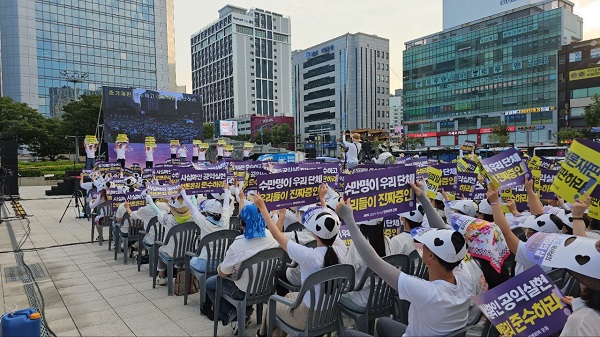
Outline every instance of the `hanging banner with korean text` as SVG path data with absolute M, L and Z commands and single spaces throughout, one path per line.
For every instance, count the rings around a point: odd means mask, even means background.
M 258 191 L 261 195 L 268 210 L 275 210 L 285 208 L 302 206 L 318 202 L 319 188 L 323 181 L 323 177 L 322 170 L 315 169 L 313 170 L 305 170 L 294 172 L 287 172 L 264 175 L 257 176 L 257 183 Z
M 372 172 L 354 173 L 345 177 L 345 181 L 344 196 L 351 198 L 352 209 L 354 210 L 354 216 L 357 222 L 398 214 L 415 209 L 415 204 L 414 195 L 412 189 L 408 183 L 415 181 L 416 173 L 416 168 L 411 166 L 402 167 L 394 166 L 389 168 L 378 170 L 376 175 Z
M 200 170 L 196 170 L 192 168 L 185 169 L 180 169 L 179 174 L 179 184 L 186 189 L 186 193 L 193 194 L 222 193 L 224 188 L 224 184 L 226 179 L 227 173 L 224 169 L 214 170 L 215 169 Z
M 480 159 L 480 162 L 483 168 L 487 173 L 491 181 L 491 185 L 499 189 L 509 189 L 524 184 L 526 175 L 530 175 L 529 169 L 523 162 L 518 151 L 512 148 L 486 159 Z
M 561 165 L 560 169 L 553 182 L 551 190 L 566 201 L 572 203 L 582 195 L 587 192 L 591 193 L 598 184 L 598 180 L 600 177 L 600 144 L 589 140 L 577 139 L 571 145 L 569 151 L 564 161 Z
M 503 336 L 549 336 L 563 328 L 570 312 L 561 301 L 562 294 L 552 281 L 539 266 L 535 265 L 505 282 L 470 299 L 475 303 Z

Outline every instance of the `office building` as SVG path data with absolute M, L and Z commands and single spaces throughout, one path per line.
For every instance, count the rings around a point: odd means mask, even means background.
M 3 94 L 37 109 L 45 116 L 59 115 L 64 104 L 81 94 L 92 92 L 100 93 L 102 85 L 176 91 L 173 0 L 2 0 L 0 4 L 0 46 Z
M 445 30 L 497 14 L 509 12 L 523 6 L 542 2 L 542 0 L 443 0 L 443 30 Z
M 261 9 L 247 9 L 228 5 L 219 10 L 219 19 L 191 36 L 192 71 L 192 82 L 193 94 L 202 94 L 206 121 L 233 119 L 246 115 L 272 116 L 291 115 L 291 26 L 289 17 Z
M 489 143 L 487 135 L 494 125 L 503 122 L 511 128 L 510 141 L 518 146 L 548 145 L 556 143 L 557 116 L 557 52 L 563 44 L 582 40 L 582 19 L 573 13 L 573 4 L 568 1 L 559 0 L 542 2 L 495 15 L 418 39 L 406 42 L 403 57 L 403 82 L 404 124 L 409 137 L 425 138 L 425 146 L 456 146 L 468 139 L 481 144 Z M 535 130 L 521 132 L 518 126 L 535 125 Z
M 390 134 L 395 134 L 400 133 L 402 128 L 403 110 L 403 104 L 402 97 L 403 89 L 396 89 L 393 95 L 390 95 L 389 102 L 389 111 L 390 115 L 389 120 L 390 120 L 389 124 Z
M 296 133 L 302 141 L 310 137 L 317 141 L 317 155 L 335 156 L 337 149 L 336 141 L 343 130 L 370 129 L 389 129 L 389 40 L 378 36 L 361 33 L 351 34 L 349 33 L 306 49 L 292 52 L 293 72 L 292 76 L 294 92 L 294 119 Z
M 590 129 L 590 127 L 598 127 L 599 125 L 586 125 L 583 119 L 584 109 L 592 103 L 592 97 L 595 95 L 600 95 L 600 38 L 578 42 L 562 46 L 558 53 L 558 98 L 559 120 L 559 130 L 568 127 L 576 129 Z

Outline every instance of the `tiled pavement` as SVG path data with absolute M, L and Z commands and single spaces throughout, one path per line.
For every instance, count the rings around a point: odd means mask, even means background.
M 30 266 L 38 262 L 46 277 L 36 278 L 45 299 L 45 317 L 51 329 L 60 336 L 213 336 L 213 322 L 200 314 L 197 294 L 193 294 L 185 307 L 182 296 L 168 296 L 166 287 L 152 288 L 152 279 L 148 277 L 148 266 L 144 265 L 139 273 L 135 264 L 124 265 L 122 253 L 115 262 L 113 250 L 108 251 L 107 241 L 102 247 L 95 243 L 90 243 L 90 220 L 76 219 L 75 208 L 68 209 L 62 223 L 58 222 L 71 197 L 47 197 L 44 193 L 49 187 L 20 187 L 21 204 L 29 216 L 31 233 L 27 241 L 23 243 L 24 261 Z M 5 307 L 4 312 L 16 308 L 21 309 L 30 307 L 23 282 L 7 282 L 4 268 L 17 266 L 6 224 L 0 226 L 0 256 L 1 286 L 0 299 Z M 17 241 L 24 237 L 26 221 L 10 220 Z M 252 337 L 258 328 L 255 315 L 246 333 Z M 230 336 L 232 331 L 230 327 L 219 325 L 219 336 Z

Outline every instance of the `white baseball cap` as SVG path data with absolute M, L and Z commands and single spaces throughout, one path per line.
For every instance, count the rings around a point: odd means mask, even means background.
M 459 211 L 466 215 L 473 217 L 477 217 L 477 205 L 471 200 L 457 200 L 455 201 L 451 201 L 448 203 L 450 208 L 453 210 Z
M 448 263 L 454 263 L 462 260 L 466 256 L 467 250 L 464 237 L 460 232 L 453 230 L 447 229 L 427 228 L 419 227 L 411 230 L 411 234 L 415 241 L 419 242 L 426 246 L 440 259 Z
M 204 205 L 204 211 L 205 211 L 209 213 L 217 215 L 217 214 L 221 214 L 223 210 L 223 208 L 221 204 L 218 200 L 214 199 L 208 199 Z

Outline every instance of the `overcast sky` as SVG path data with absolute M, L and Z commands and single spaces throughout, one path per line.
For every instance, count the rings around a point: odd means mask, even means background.
M 353 33 L 362 32 L 390 39 L 390 92 L 402 86 L 402 52 L 404 48 L 404 42 L 441 31 L 442 27 L 442 0 L 422 0 L 418 1 L 398 0 L 361 1 L 357 0 L 253 0 L 175 0 L 176 61 L 177 65 L 177 84 L 187 86 L 187 91 L 191 93 L 191 69 L 190 36 L 218 18 L 218 10 L 229 3 L 244 8 L 259 8 L 279 13 L 291 17 L 292 39 L 292 50 L 304 49 L 348 32 Z M 600 0 L 572 0 L 575 4 L 574 11 L 584 18 L 584 39 L 600 37 Z

